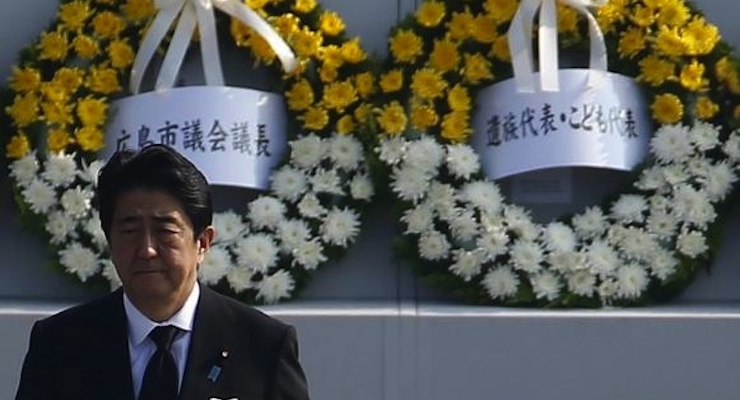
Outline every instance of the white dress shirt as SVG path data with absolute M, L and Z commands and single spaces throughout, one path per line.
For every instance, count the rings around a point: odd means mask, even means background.
M 125 293 L 123 297 L 124 306 L 128 322 L 128 340 L 134 390 L 137 399 L 141 388 L 144 374 L 149 360 L 156 350 L 156 344 L 147 335 L 156 327 L 162 325 L 172 325 L 184 331 L 184 333 L 179 335 L 173 343 L 171 350 L 178 369 L 178 387 L 181 387 L 191 336 L 195 311 L 198 302 L 200 291 L 197 282 L 182 308 L 168 320 L 158 323 L 150 320 L 135 307 Z

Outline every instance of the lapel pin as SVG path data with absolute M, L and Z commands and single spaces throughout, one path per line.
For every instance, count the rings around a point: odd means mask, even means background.
M 227 358 L 229 354 L 227 350 L 223 350 L 221 353 L 221 357 L 225 359 L 226 358 Z
M 208 373 L 207 378 L 211 382 L 215 383 L 222 369 L 220 366 L 214 365 L 214 367 L 213 365 Z

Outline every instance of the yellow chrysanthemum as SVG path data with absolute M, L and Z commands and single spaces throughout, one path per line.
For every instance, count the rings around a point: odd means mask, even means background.
M 377 121 L 383 132 L 387 135 L 395 136 L 400 134 L 405 130 L 408 120 L 403 108 L 398 101 L 393 101 L 389 104 L 384 106 L 378 113 Z
M 117 70 L 110 68 L 92 68 L 90 72 L 91 72 L 87 82 L 87 85 L 92 91 L 103 94 L 110 94 L 121 90 L 120 84 L 118 79 Z
M 704 120 L 709 120 L 713 118 L 717 115 L 720 110 L 719 105 L 714 102 L 707 96 L 700 96 L 697 100 L 693 110 L 694 115 L 698 118 Z
M 43 82 L 40 87 L 40 92 L 45 100 L 49 102 L 65 102 L 70 98 L 70 93 L 60 83 L 52 82 Z
M 414 95 L 424 100 L 432 100 L 442 95 L 447 85 L 447 83 L 440 72 L 430 68 L 422 68 L 415 73 L 412 77 L 411 88 Z
M 9 80 L 9 84 L 10 88 L 17 92 L 29 92 L 35 90 L 39 87 L 41 80 L 41 75 L 38 69 L 29 67 L 19 68 L 14 66 L 12 70 L 12 74 Z
M 69 45 L 66 33 L 58 32 L 44 32 L 38 45 L 38 48 L 40 52 L 39 59 L 57 61 L 64 60 L 67 56 Z
M 25 127 L 33 123 L 38 118 L 39 106 L 39 99 L 34 93 L 30 92 L 25 94 L 15 96 L 13 103 L 5 110 L 11 117 L 15 125 L 20 128 Z
M 248 37 L 246 42 L 247 47 L 249 47 L 259 62 L 261 62 L 266 65 L 270 65 L 276 60 L 276 55 L 271 45 L 260 35 L 253 31 Z
M 446 139 L 453 143 L 461 143 L 465 142 L 472 131 L 469 124 L 469 116 L 467 112 L 454 111 L 447 114 L 443 117 L 441 133 L 442 138 Z
M 262 11 L 263 8 L 267 6 L 270 2 L 270 0 L 246 0 L 245 2 L 251 9 L 256 10 Z
M 578 28 L 579 16 L 578 12 L 574 9 L 565 5 L 558 1 L 557 8 L 557 18 L 558 32 L 569 35 L 577 34 L 579 30 Z
M 497 23 L 495 19 L 487 15 L 478 15 L 473 19 L 470 32 L 473 39 L 482 43 L 493 43 L 499 35 L 497 32 Z
M 56 71 L 52 80 L 52 84 L 57 85 L 62 88 L 66 93 L 73 94 L 79 89 L 83 82 L 84 73 L 81 69 L 77 68 L 62 67 Z
M 363 98 L 367 98 L 375 92 L 375 78 L 373 74 L 369 72 L 365 72 L 359 74 L 355 76 L 355 83 L 358 94 Z
M 61 5 L 59 11 L 59 18 L 62 25 L 67 29 L 74 31 L 80 30 L 84 25 L 86 19 L 90 16 L 91 12 L 88 2 L 78 1 L 75 1 L 67 3 Z
M 476 85 L 485 80 L 491 80 L 494 78 L 490 61 L 486 57 L 478 53 L 473 54 L 464 54 L 464 64 L 462 72 L 463 80 L 467 83 Z
M 341 51 L 340 47 L 336 45 L 330 45 L 321 47 L 319 54 L 319 58 L 325 66 L 337 69 L 343 65 L 344 61 Z
M 502 23 L 509 22 L 515 14 L 519 6 L 518 1 L 504 0 L 486 0 L 483 4 L 483 8 L 494 18 L 497 23 Z
M 301 79 L 292 85 L 290 89 L 285 93 L 289 109 L 296 111 L 306 110 L 314 101 L 314 93 L 310 83 L 305 79 Z
M 351 115 L 344 115 L 337 121 L 336 128 L 338 134 L 343 135 L 349 134 L 354 132 L 356 127 L 356 123 Z
M 344 21 L 342 19 L 336 12 L 328 11 L 324 11 L 319 18 L 319 27 L 321 31 L 327 36 L 336 36 L 340 34 L 344 31 L 345 27 Z
M 87 59 L 91 59 L 97 55 L 99 51 L 99 47 L 98 44 L 92 37 L 84 35 L 77 35 L 73 40 L 72 44 L 75 52 L 80 58 Z
M 654 12 L 659 11 L 659 9 L 663 7 L 669 0 L 642 0 L 643 3 Z
M 740 95 L 740 76 L 736 75 L 735 75 L 728 79 L 726 83 L 732 95 Z
M 72 107 L 70 104 L 61 102 L 44 102 L 41 106 L 42 111 L 45 119 L 48 124 L 55 124 L 60 126 L 64 126 L 73 122 L 72 111 Z
M 371 111 L 372 111 L 371 107 L 369 103 L 363 103 L 356 107 L 353 114 L 355 119 L 355 120 L 364 122 L 367 121 L 370 116 Z
M 665 26 L 661 26 L 654 45 L 656 51 L 660 54 L 671 57 L 678 57 L 686 54 L 686 48 L 678 28 L 669 28 Z
M 425 27 L 436 27 L 441 23 L 445 16 L 446 12 L 444 3 L 434 0 L 423 2 L 416 11 L 416 19 L 419 24 Z
M 317 4 L 316 0 L 296 0 L 295 4 L 294 4 L 292 9 L 297 12 L 306 14 L 312 11 L 316 8 Z
M 361 62 L 367 59 L 367 55 L 363 49 L 360 44 L 360 39 L 356 37 L 352 39 L 346 41 L 340 46 L 342 56 L 346 62 L 352 64 L 356 64 Z
M 491 50 L 492 55 L 498 59 L 505 62 L 511 62 L 511 54 L 509 46 L 508 38 L 505 36 L 498 36 L 494 41 Z
M 720 81 L 725 81 L 729 80 L 732 76 L 737 75 L 737 68 L 730 58 L 730 57 L 725 56 L 718 61 L 715 65 L 715 73 L 717 77 Z
M 156 10 L 152 0 L 126 0 L 126 2 L 122 8 L 124 14 L 127 19 L 136 22 L 143 20 L 153 15 Z
M 394 69 L 382 75 L 381 74 L 379 85 L 383 93 L 390 93 L 395 92 L 401 89 L 403 85 L 403 78 L 404 76 L 402 70 L 398 69 Z
M 460 84 L 457 84 L 450 89 L 447 95 L 447 100 L 448 104 L 453 111 L 468 111 L 472 108 L 471 105 L 471 99 L 467 88 Z
M 113 39 L 117 38 L 125 27 L 125 22 L 116 13 L 105 11 L 98 14 L 93 18 L 92 23 L 93 31 L 96 36 L 106 39 Z
M 684 108 L 681 99 L 677 96 L 671 93 L 664 93 L 656 96 L 650 108 L 654 119 L 662 124 L 674 124 L 679 122 L 683 118 Z
M 628 31 L 623 32 L 619 40 L 618 49 L 620 56 L 627 58 L 631 58 L 641 51 L 646 48 L 646 40 L 645 33 L 641 28 L 633 27 L 626 30 Z
M 323 66 L 318 69 L 319 75 L 320 80 L 324 83 L 334 82 L 339 76 L 339 72 L 337 68 L 327 66 Z
M 705 77 L 705 66 L 696 60 L 691 63 L 683 67 L 680 74 L 679 81 L 683 87 L 691 91 L 697 91 L 705 89 L 709 82 Z
M 451 71 L 457 69 L 459 61 L 458 47 L 456 43 L 448 39 L 444 39 L 435 41 L 434 46 L 429 58 L 429 62 L 432 67 L 440 71 L 445 72 Z
M 423 132 L 432 127 L 438 124 L 439 118 L 434 108 L 428 104 L 419 102 L 412 102 L 410 114 L 412 129 Z
M 655 21 L 655 15 L 652 10 L 644 6 L 638 5 L 633 8 L 633 14 L 630 16 L 632 21 L 639 27 L 646 28 L 652 25 Z
M 130 45 L 124 40 L 118 40 L 111 42 L 107 49 L 111 64 L 114 68 L 123 69 L 129 67 L 133 62 L 135 55 L 134 51 Z
M 411 63 L 415 61 L 417 57 L 422 54 L 423 46 L 423 40 L 411 30 L 400 29 L 390 38 L 390 52 L 397 61 L 403 63 Z
M 628 14 L 624 12 L 627 5 L 627 0 L 611 0 L 604 5 L 596 9 L 596 18 L 601 30 L 605 33 L 610 33 L 615 29 L 617 24 L 623 20 Z
M 102 100 L 91 97 L 87 97 L 77 102 L 77 114 L 83 125 L 88 126 L 96 126 L 101 125 L 105 122 L 107 109 L 107 104 Z
M 330 84 L 325 87 L 323 95 L 323 103 L 329 110 L 336 110 L 340 113 L 358 99 L 357 92 L 353 85 L 348 81 L 342 81 L 340 82 L 335 82 Z
M 675 64 L 667 60 L 662 59 L 657 56 L 652 55 L 643 59 L 639 62 L 640 74 L 637 78 L 638 81 L 644 82 L 653 86 L 660 86 L 668 80 L 675 79 L 674 70 L 675 72 Z
M 302 30 L 295 32 L 293 37 L 291 39 L 291 43 L 296 54 L 300 57 L 308 58 L 317 54 L 322 43 L 323 39 L 320 33 L 311 31 L 311 30 L 305 27 Z
M 666 2 L 660 7 L 660 11 L 657 13 L 656 18 L 658 24 L 671 27 L 682 27 L 687 22 L 690 17 L 690 11 L 683 0 L 671 0 Z
M 317 131 L 321 130 L 326 127 L 329 121 L 328 111 L 319 107 L 309 107 L 306 112 L 302 115 L 297 118 L 303 121 L 303 127 L 307 129 Z
M 682 38 L 687 49 L 688 55 L 705 55 L 710 53 L 716 46 L 720 42 L 721 38 L 718 27 L 707 23 L 702 17 L 697 17 L 690 22 L 683 30 Z
M 104 147 L 104 139 L 103 132 L 98 128 L 94 126 L 85 126 L 78 129 L 75 133 L 75 140 L 84 151 L 98 151 Z
M 447 24 L 447 28 L 451 38 L 455 40 L 461 41 L 468 38 L 471 32 L 471 28 L 474 18 L 467 8 L 464 12 L 454 12 L 452 15 L 450 20 Z
M 26 135 L 20 133 L 13 136 L 10 141 L 6 146 L 6 154 L 8 158 L 13 159 L 18 159 L 23 157 L 30 152 L 30 143 Z
M 46 144 L 47 148 L 51 152 L 58 153 L 64 151 L 73 141 L 65 129 L 60 128 L 50 130 L 47 136 Z

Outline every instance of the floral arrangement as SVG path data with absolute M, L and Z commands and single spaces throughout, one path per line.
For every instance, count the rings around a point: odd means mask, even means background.
M 397 240 L 397 254 L 423 276 L 470 302 L 543 307 L 598 307 L 608 305 L 636 305 L 667 298 L 686 286 L 715 253 L 723 204 L 731 197 L 740 164 L 740 113 L 740 72 L 728 45 L 721 41 L 719 30 L 683 0 L 611 0 L 593 11 L 607 43 L 610 70 L 635 78 L 648 94 L 651 114 L 657 128 L 650 142 L 650 152 L 629 190 L 600 206 L 593 206 L 576 215 L 544 224 L 535 223 L 526 208 L 506 202 L 497 184 L 482 176 L 478 154 L 466 144 L 473 132 L 470 123 L 475 97 L 480 88 L 513 76 L 506 32 L 521 2 L 514 0 L 451 1 L 429 0 L 393 29 L 389 41 L 390 59 L 378 82 L 381 92 L 375 111 L 381 137 L 377 152 L 389 170 L 391 190 L 396 194 L 404 233 Z M 557 6 L 560 49 L 576 55 L 586 51 L 588 33 L 585 17 L 561 2 Z
M 350 245 L 359 231 L 361 210 L 374 193 L 364 157 L 362 136 L 369 107 L 366 101 L 376 88 L 370 64 L 357 38 L 347 39 L 340 15 L 321 8 L 315 0 L 250 0 L 245 3 L 270 23 L 296 53 L 299 68 L 290 74 L 271 68 L 280 91 L 284 93 L 294 128 L 290 135 L 290 154 L 271 178 L 270 192 L 250 202 L 245 216 L 232 211 L 215 214 L 217 239 L 199 271 L 201 281 L 228 292 L 244 301 L 272 303 L 293 296 L 315 269 Z M 40 36 L 38 42 L 23 51 L 6 90 L 8 115 L 14 132 L 3 138 L 11 182 L 22 221 L 47 238 L 57 258 L 54 265 L 82 281 L 95 284 L 106 283 L 114 288 L 121 284 L 109 259 L 93 198 L 97 172 L 103 164 L 96 153 L 104 147 L 104 131 L 110 101 L 123 96 L 137 47 L 157 11 L 152 0 L 62 0 L 54 25 Z M 216 20 L 233 39 L 236 46 L 248 49 L 258 62 L 271 67 L 276 55 L 261 37 L 240 22 L 219 14 Z

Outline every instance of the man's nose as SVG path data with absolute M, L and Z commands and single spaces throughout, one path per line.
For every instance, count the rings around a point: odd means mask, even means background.
M 157 243 L 154 236 L 151 231 L 145 230 L 141 235 L 138 242 L 137 249 L 137 255 L 141 258 L 146 258 L 144 259 L 155 257 L 157 254 L 157 248 L 156 250 Z

